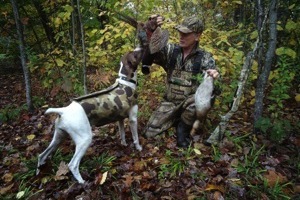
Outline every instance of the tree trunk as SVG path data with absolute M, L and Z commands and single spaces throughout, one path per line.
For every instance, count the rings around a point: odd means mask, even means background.
M 211 134 L 209 138 L 206 141 L 206 143 L 212 144 L 216 145 L 223 137 L 226 129 L 231 118 L 236 112 L 237 111 L 242 98 L 244 93 L 245 87 L 253 61 L 253 59 L 257 53 L 259 46 L 259 41 L 262 40 L 258 37 L 255 43 L 253 50 L 247 54 L 246 58 L 244 62 L 243 67 L 241 71 L 237 88 L 230 111 L 223 116 L 221 116 L 221 120 L 217 127 L 215 129 Z M 259 31 L 259 36 L 261 35 L 263 31 L 265 26 L 265 22 L 267 18 L 266 14 L 265 17 L 262 23 L 261 29 Z
M 258 66 L 258 74 L 260 74 L 262 69 L 263 63 L 264 46 L 263 45 L 263 34 L 264 33 L 260 32 L 262 26 L 264 13 L 262 3 L 263 5 L 263 0 L 257 0 L 256 3 L 256 8 L 255 6 L 256 13 L 256 17 L 257 27 L 258 33 L 260 33 L 259 37 L 258 50 L 257 58 Z
M 264 66 L 261 71 L 261 72 L 258 76 L 257 86 L 256 91 L 255 100 L 254 120 L 254 124 L 255 124 L 259 121 L 262 116 L 263 110 L 263 102 L 265 94 L 264 93 L 270 73 L 273 60 L 275 54 L 277 37 L 277 6 L 277 0 L 272 0 L 270 4 L 269 19 L 269 40 L 268 49 L 266 53 L 265 62 Z M 253 129 L 256 134 L 258 130 Z
M 44 11 L 41 2 L 40 2 L 36 0 L 32 0 L 32 2 L 40 18 L 40 20 L 44 28 L 48 41 L 52 43 L 53 44 L 55 44 L 54 33 L 52 28 L 47 24 L 50 24 L 46 13 Z
M 71 37 L 72 51 L 74 58 L 75 56 L 76 50 L 75 43 L 76 45 L 75 37 L 76 33 L 75 28 L 76 30 L 75 15 L 75 9 L 74 0 L 71 0 L 71 5 L 73 9 L 71 16 L 71 22 L 72 26 Z
M 79 21 L 81 33 L 82 50 L 82 60 L 83 58 L 82 62 L 83 66 L 82 68 L 83 72 L 82 76 L 83 75 L 84 94 L 87 94 L 88 93 L 87 88 L 86 71 L 86 61 L 85 48 L 85 44 L 84 29 L 82 21 L 82 18 L 80 8 L 80 0 L 77 0 L 77 4 L 78 14 Z
M 26 61 L 27 60 L 26 55 L 25 48 L 25 44 L 23 31 L 23 27 L 19 16 L 19 12 L 17 4 L 15 0 L 11 0 L 11 2 L 13 10 L 16 26 L 18 38 L 19 40 L 19 45 L 21 61 L 25 81 L 26 93 L 26 100 L 28 108 L 28 109 L 31 113 L 33 111 L 33 107 L 31 95 L 31 85 L 30 72 L 28 69 Z

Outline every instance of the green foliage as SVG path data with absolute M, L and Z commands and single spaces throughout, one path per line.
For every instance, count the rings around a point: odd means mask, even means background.
M 28 186 L 28 183 L 24 183 L 24 181 L 22 181 L 19 187 L 19 190 L 15 197 L 17 199 L 28 199 L 31 195 L 32 197 L 32 187 Z
M 184 172 L 184 171 L 187 166 L 188 160 L 190 160 L 193 156 L 192 157 L 193 152 L 193 148 L 191 147 L 187 148 L 189 149 L 180 149 L 180 153 L 182 153 L 179 155 L 175 153 L 170 150 L 166 150 L 165 155 L 165 159 L 166 159 L 159 167 L 160 170 L 158 174 L 159 179 L 162 179 L 168 177 L 172 178 L 173 177 L 179 175 Z
M 284 115 L 286 107 L 286 102 L 290 97 L 290 90 L 293 84 L 294 79 L 296 71 L 294 69 L 295 64 L 295 60 L 289 58 L 286 54 L 282 54 L 279 58 L 278 65 L 276 69 L 272 71 L 269 77 L 270 85 L 271 90 L 267 96 L 267 98 L 269 101 L 267 109 L 270 114 L 270 117 L 263 117 L 259 119 L 255 125 L 255 128 L 259 129 L 265 134 L 269 135 L 271 140 L 278 143 L 282 142 L 292 128 L 292 124 L 289 120 L 284 118 Z
M 262 175 L 260 174 L 266 170 L 260 168 L 259 157 L 262 153 L 264 149 L 264 146 L 258 149 L 257 148 L 256 144 L 253 142 L 252 141 L 252 146 L 249 151 L 249 153 L 245 153 L 244 157 L 243 162 L 240 162 L 236 167 L 237 171 L 240 173 L 244 174 L 246 177 L 246 179 L 250 179 L 250 183 L 252 179 L 254 179 L 260 175 Z
M 108 152 L 104 152 L 99 156 L 93 157 L 93 159 L 89 159 L 82 163 L 81 166 L 82 169 L 86 169 L 91 173 L 97 170 L 99 170 L 108 171 L 112 166 L 114 160 L 116 160 L 116 157 L 114 156 L 109 155 Z
M 51 156 L 51 161 L 54 165 L 52 172 L 55 173 L 59 168 L 60 163 L 63 161 L 67 163 L 72 159 L 73 154 L 71 153 L 65 154 L 67 153 L 62 152 L 62 151 L 59 147 L 54 153 L 52 157 Z
M 250 197 L 255 197 L 253 198 L 260 196 L 261 193 L 266 194 L 269 199 L 280 200 L 288 200 L 292 198 L 286 194 L 286 190 L 291 186 L 291 182 L 281 184 L 277 181 L 273 187 L 270 187 L 267 179 L 263 179 L 263 185 L 254 185 L 250 184 L 249 186 L 251 189 L 247 192 Z
M 45 105 L 46 102 L 45 101 L 44 97 L 36 96 L 34 96 L 32 97 L 33 105 L 35 108 L 38 108 L 42 106 Z
M 25 158 L 21 158 L 21 162 L 24 163 L 24 170 L 22 172 L 15 174 L 15 179 L 18 181 L 24 182 L 24 181 L 28 180 L 35 175 L 36 171 L 37 161 L 37 157 L 35 157 L 33 158 L 28 160 Z
M 172 153 L 170 150 L 166 150 L 165 155 L 166 155 L 166 159 L 165 163 L 164 163 L 159 166 L 160 170 L 158 175 L 159 179 L 162 179 L 168 176 L 172 177 L 180 173 L 184 170 L 184 165 L 181 161 L 181 160 L 176 157 L 174 157 L 173 158 Z
M 1 36 L 0 39 L 0 59 L 1 63 L 0 65 L 6 64 L 7 65 L 11 65 L 11 62 L 8 62 L 18 57 L 19 55 L 18 49 L 18 45 L 16 41 L 12 38 L 8 36 Z
M 219 160 L 220 159 L 222 154 L 221 155 L 220 149 L 213 145 L 212 144 L 213 152 L 213 159 L 215 162 Z
M 280 118 L 281 114 L 284 110 L 284 101 L 290 98 L 289 94 L 291 86 L 295 76 L 295 72 L 293 69 L 295 65 L 294 61 L 285 56 L 282 56 L 279 58 L 278 67 L 271 73 L 270 78 L 270 82 L 272 86 L 270 93 L 267 98 L 272 102 L 268 108 L 269 112 L 274 114 L 272 114 L 273 119 L 274 118 Z
M 250 143 L 250 141 L 251 141 L 249 136 L 252 134 L 250 133 L 240 136 L 231 136 L 229 131 L 228 131 L 226 132 L 225 133 L 226 137 L 231 141 L 232 141 L 239 152 L 242 151 L 242 145 Z
M 29 160 L 25 158 L 21 158 L 21 162 L 23 163 L 23 168 L 21 171 L 21 172 L 15 174 L 13 179 L 21 183 L 19 185 L 18 191 L 15 196 L 14 199 L 27 199 L 38 193 L 43 190 L 35 191 L 36 192 L 33 191 L 32 182 L 29 180 L 35 175 L 36 171 L 37 157 L 33 157 L 35 158 L 29 159 Z
M 6 122 L 17 119 L 20 115 L 21 112 L 25 110 L 27 110 L 27 106 L 25 104 L 19 107 L 13 106 L 15 105 L 6 105 L 4 108 L 0 109 L 0 121 L 5 122 Z
M 255 125 L 255 128 L 257 128 L 263 132 L 265 134 L 269 135 L 270 139 L 275 142 L 280 143 L 281 143 L 286 136 L 292 128 L 291 123 L 287 120 L 281 119 L 277 119 L 263 118 L 263 117 L 259 119 Z

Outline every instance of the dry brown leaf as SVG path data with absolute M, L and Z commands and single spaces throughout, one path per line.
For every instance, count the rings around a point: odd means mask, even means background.
M 294 191 L 295 193 L 299 193 L 300 195 L 300 185 L 296 185 L 295 187 L 294 185 Z
M 160 163 L 163 164 L 169 164 L 171 162 L 166 158 L 164 157 L 160 159 Z
M 224 197 L 223 197 L 221 192 L 219 191 L 215 191 L 213 197 L 214 200 L 224 200 Z
M 122 181 L 124 182 L 126 186 L 127 187 L 131 187 L 133 180 L 134 180 L 131 174 L 132 173 L 125 175 L 122 177 L 126 179 Z
M 2 176 L 2 181 L 3 179 L 5 183 L 7 183 L 13 180 L 13 174 L 11 173 L 7 173 Z
M 146 162 L 142 160 L 140 161 L 135 161 L 134 166 L 134 171 L 142 171 L 146 165 Z
M 68 165 L 64 162 L 62 161 L 60 164 L 59 168 L 56 174 L 56 176 L 66 175 L 69 171 Z
M 223 193 L 225 193 L 225 191 L 224 187 L 220 185 L 208 184 L 205 189 L 205 191 L 217 190 Z
M 268 170 L 267 174 L 264 175 L 264 178 L 267 179 L 268 183 L 269 186 L 271 187 L 275 186 L 276 183 L 279 182 L 277 183 L 282 183 L 287 182 L 287 178 L 288 177 L 284 176 L 278 172 L 277 172 L 273 170 Z
M 14 185 L 14 183 L 10 184 L 9 186 L 1 188 L 0 190 L 0 194 L 3 195 L 7 193 L 7 192 L 11 190 Z
M 68 165 L 64 162 L 62 161 L 60 164 L 60 165 L 57 172 L 56 173 L 55 177 L 53 178 L 56 180 L 63 180 L 68 178 L 69 177 L 65 176 L 69 171 Z

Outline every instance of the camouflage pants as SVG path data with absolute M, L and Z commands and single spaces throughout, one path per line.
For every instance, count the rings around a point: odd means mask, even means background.
M 192 103 L 183 107 L 184 103 L 185 102 L 183 102 L 178 105 L 175 104 L 171 102 L 162 102 L 160 105 L 154 112 L 150 118 L 146 127 L 145 134 L 146 137 L 153 137 L 157 135 L 162 133 L 172 127 L 176 121 L 181 120 L 185 122 L 185 123 L 192 126 L 196 118 L 195 106 L 194 103 Z

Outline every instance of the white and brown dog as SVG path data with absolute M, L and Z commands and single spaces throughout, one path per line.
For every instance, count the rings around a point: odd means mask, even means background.
M 125 118 L 129 118 L 130 128 L 135 146 L 137 150 L 141 151 L 142 149 L 139 143 L 137 128 L 137 118 L 138 108 L 136 91 L 135 93 L 137 78 L 137 67 L 141 60 L 143 52 L 142 48 L 136 48 L 135 50 L 124 55 L 121 60 L 120 65 L 119 76 L 114 85 L 104 90 L 74 99 L 69 106 L 60 108 L 51 108 L 47 109 L 46 114 L 51 113 L 55 113 L 59 114 L 55 122 L 54 136 L 50 144 L 43 153 L 40 154 L 38 158 L 37 175 L 39 172 L 39 167 L 44 164 L 47 158 L 52 152 L 56 150 L 66 134 L 69 134 L 76 146 L 75 153 L 68 166 L 73 175 L 79 183 L 85 183 L 79 171 L 80 161 L 85 154 L 92 141 L 92 135 L 91 125 L 99 126 L 118 121 L 119 130 L 121 138 L 121 145 L 127 145 L 125 140 L 124 121 Z

